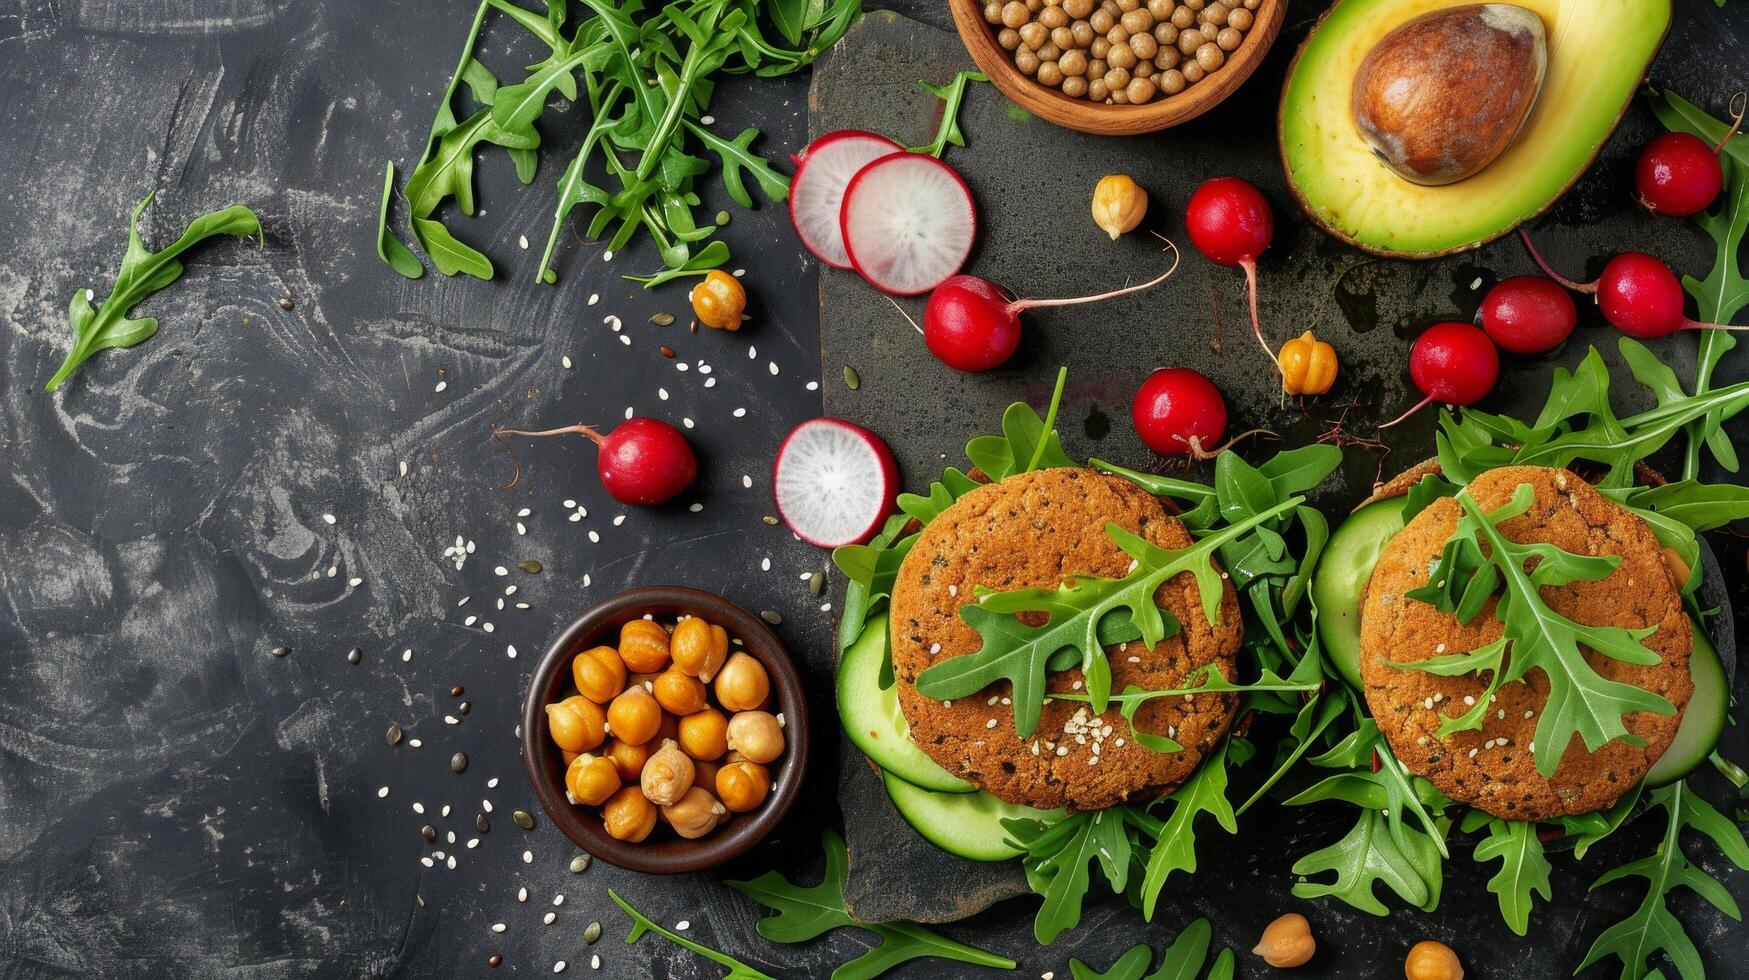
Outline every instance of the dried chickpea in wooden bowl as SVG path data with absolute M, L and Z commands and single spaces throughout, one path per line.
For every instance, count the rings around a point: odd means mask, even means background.
M 716 595 L 678 587 L 647 587 L 625 591 L 587 610 L 553 641 L 535 670 L 525 703 L 522 736 L 525 767 L 548 818 L 585 851 L 622 867 L 652 873 L 681 873 L 709 868 L 748 850 L 780 820 L 798 793 L 807 751 L 806 706 L 796 668 L 763 621 Z

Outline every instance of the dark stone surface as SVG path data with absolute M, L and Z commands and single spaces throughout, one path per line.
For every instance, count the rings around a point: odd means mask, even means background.
M 476 976 L 497 952 L 510 972 L 584 971 L 595 952 L 607 977 L 715 977 L 720 970 L 654 938 L 627 949 L 608 886 L 660 920 L 784 977 L 823 976 L 867 944 L 848 929 L 802 947 L 774 947 L 753 933 L 759 911 L 720 879 L 816 867 L 817 825 L 837 820 L 831 726 L 823 724 L 809 791 L 780 836 L 723 874 L 654 880 L 596 863 L 580 876 L 566 870 L 574 849 L 544 820 L 523 832 L 509 815 L 530 806 L 513 735 L 528 659 L 578 609 L 627 585 L 663 582 L 717 588 L 751 609 L 772 609 L 830 719 L 830 618 L 798 580 L 826 557 L 767 525 L 770 455 L 790 425 L 820 411 L 816 279 L 777 207 L 736 213 L 727 237 L 747 272 L 754 320 L 737 336 L 649 327 L 651 313 L 683 310 L 684 286 L 643 294 L 617 277 L 656 265 L 641 247 L 609 263 L 572 233 L 561 246 L 557 287 L 531 283 L 559 171 L 581 128 L 573 112 L 553 112 L 536 184 L 519 187 L 502 153 L 480 157 L 480 216 L 457 225 L 500 263 L 499 280 L 399 280 L 371 254 L 382 161 L 415 156 L 473 4 L 402 0 L 11 0 L 1 3 L 0 217 L 0 713 L 0 977 Z M 1303 825 L 1321 840 L 1335 829 L 1322 813 L 1261 814 L 1152 925 L 1111 902 L 1092 907 L 1079 933 L 1046 951 L 1030 942 L 1031 902 L 1007 902 L 948 931 L 1015 956 L 1033 977 L 1080 953 L 1103 961 L 1138 938 L 1158 943 L 1195 911 L 1215 917 L 1218 940 L 1243 948 L 1289 899 L 1280 839 Z M 54 396 L 39 390 L 66 350 L 65 301 L 76 287 L 108 292 L 132 206 L 151 189 L 160 193 L 142 232 L 160 246 L 192 215 L 237 201 L 254 206 L 268 227 L 266 250 L 218 242 L 191 255 L 185 279 L 144 306 L 163 326 L 144 347 L 99 355 Z M 879 420 L 916 478 L 1060 355 L 1049 346 L 977 385 L 935 377 L 900 320 L 878 319 L 887 361 L 835 346 L 823 374 L 835 382 L 842 359 L 863 361 L 867 403 L 833 401 L 834 411 Z M 591 450 L 581 441 L 519 446 L 523 482 L 504 492 L 511 464 L 486 435 L 491 422 L 618 421 L 626 410 L 692 420 L 705 473 L 685 506 L 638 512 L 615 506 L 596 485 Z M 1271 315 L 1338 323 L 1331 281 L 1367 282 L 1394 333 L 1435 310 L 1409 298 L 1452 294 L 1461 262 L 1419 267 L 1373 262 L 1287 226 L 1265 271 Z M 1393 973 L 1404 936 L 1435 934 L 1466 950 L 1520 950 L 1490 913 L 1480 874 L 1454 881 L 1442 913 L 1376 922 L 1318 905 L 1325 976 Z M 1176 208 L 1186 187 L 1164 176 L 1229 169 L 1256 177 L 1281 201 L 1265 135 L 1276 83 L 1309 6 L 1275 56 L 1237 99 L 1251 132 L 1218 122 L 1137 143 L 1159 160 L 1151 178 Z M 1174 330 L 1202 335 L 1208 283 L 1218 286 L 1231 339 L 1236 282 L 1195 265 L 1141 308 L 1157 344 L 1077 362 L 1077 406 L 1101 403 L 1113 418 L 1110 452 L 1135 459 L 1120 401 Z M 1605 229 L 1550 230 L 1558 260 L 1571 265 L 1625 236 L 1657 242 L 1680 268 L 1698 268 L 1706 248 L 1689 227 L 1636 217 L 1623 206 L 1624 154 L 1652 131 L 1636 110 L 1603 173 L 1562 206 L 1557 224 L 1607 218 Z M 1074 288 L 1089 272 L 1063 263 L 1054 277 L 994 263 L 1054 234 L 1080 234 L 1086 142 L 1032 122 L 1022 131 L 1049 140 L 1069 191 L 1056 220 L 1051 186 L 1032 186 L 1037 232 L 995 223 L 979 268 L 1042 291 Z M 1684 23 L 1654 77 L 1721 105 L 1743 65 L 1735 36 L 1702 26 L 1742 14 L 1684 0 Z M 713 109 L 725 132 L 758 125 L 774 156 L 806 142 L 807 80 L 726 82 Z M 1612 889 L 1574 921 L 1574 899 L 1539 941 L 1567 964 L 1626 898 Z M 1003 106 L 984 91 L 967 119 L 974 154 L 998 148 Z M 933 107 L 903 79 L 889 88 L 906 137 L 921 136 Z M 1679 902 L 1717 964 L 1737 956 L 1718 917 Z M 503 74 L 532 55 L 525 39 L 501 29 L 482 48 Z M 1395 379 L 1401 341 L 1378 331 L 1377 361 L 1354 372 L 1354 381 Z M 714 367 L 715 389 L 655 353 L 660 343 Z M 960 157 L 989 209 L 1004 171 Z M 855 312 L 827 304 L 845 328 L 891 309 L 864 293 Z M 936 416 L 877 412 L 899 385 Z M 479 543 L 461 572 L 440 557 L 458 533 Z M 1592 873 L 1562 868 L 1560 894 L 1577 897 Z M 1502 246 L 1479 264 L 1517 270 L 1522 256 Z M 1098 321 L 1078 314 L 1034 321 L 1045 332 Z M 539 576 L 491 571 L 531 556 L 546 565 Z M 1639 832 L 1598 857 L 1599 867 L 1646 843 Z M 1137 242 L 1134 249 L 1117 279 L 1158 260 Z M 493 608 L 508 581 L 531 610 Z M 601 318 L 619 315 L 636 344 L 622 347 Z M 456 855 L 457 869 L 419 863 L 435 849 Z M 962 975 L 921 962 L 897 976 Z M 591 512 L 579 525 L 564 520 L 567 497 Z M 453 685 L 465 684 L 472 712 L 459 716 Z M 903 5 L 945 24 L 939 3 Z M 1369 461 L 1356 463 L 1348 488 L 1372 479 Z M 605 933 L 591 950 L 580 937 L 594 919 Z M 470 613 L 496 622 L 495 633 L 462 625 Z M 1170 298 L 1198 297 L 1172 318 Z

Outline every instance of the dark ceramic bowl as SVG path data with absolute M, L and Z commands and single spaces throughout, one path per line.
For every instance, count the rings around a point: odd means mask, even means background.
M 711 868 L 747 851 L 781 820 L 799 792 L 808 750 L 808 713 L 800 676 L 779 641 L 762 620 L 718 595 L 684 587 L 650 586 L 625 590 L 588 609 L 565 628 L 548 647 L 533 673 L 523 707 L 522 746 L 526 772 L 549 819 L 580 847 L 596 857 L 623 868 L 653 874 L 687 873 Z M 566 796 L 562 752 L 551 739 L 545 707 L 572 692 L 571 663 L 575 654 L 597 645 L 616 645 L 620 626 L 648 615 L 667 621 L 683 615 L 698 616 L 725 629 L 737 646 L 763 664 L 770 678 L 774 712 L 784 714 L 786 750 L 773 767 L 772 791 L 763 805 L 750 813 L 736 814 L 727 826 L 696 840 L 679 839 L 661 825 L 642 843 L 627 843 L 607 835 L 596 808 L 572 804 Z

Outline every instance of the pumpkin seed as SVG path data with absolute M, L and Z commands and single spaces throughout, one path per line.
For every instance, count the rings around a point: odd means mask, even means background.
M 809 591 L 812 596 L 818 596 L 822 593 L 825 581 L 825 577 L 822 572 L 816 571 L 809 576 L 808 585 Z
M 362 651 L 355 647 L 348 651 L 347 658 L 350 665 L 357 665 L 361 662 L 362 656 Z
M 426 842 L 435 842 L 438 835 L 434 827 L 426 825 L 421 828 L 420 834 Z
M 477 814 L 476 821 L 476 828 L 479 833 L 484 834 L 490 832 L 490 825 L 484 814 Z
M 592 945 L 599 940 L 602 932 L 602 927 L 598 921 L 592 921 L 586 928 L 583 935 L 584 940 L 587 945 Z
M 780 614 L 774 610 L 765 610 L 760 613 L 761 618 L 771 625 L 779 625 L 783 622 Z
M 846 365 L 843 370 L 844 380 L 847 387 L 851 390 L 859 390 L 860 386 L 860 375 L 854 367 Z
M 775 526 L 779 524 L 779 518 L 768 515 L 761 518 L 763 523 L 769 526 Z
M 571 873 L 580 873 L 587 869 L 590 863 L 590 855 L 585 853 L 574 856 L 569 865 L 569 869 Z
M 270 651 L 273 656 L 282 658 L 286 656 L 290 653 L 290 648 L 282 646 L 277 646 Z
M 657 326 L 666 327 L 672 325 L 676 318 L 671 314 L 665 312 L 661 312 L 654 315 L 650 318 L 650 322 Z
M 517 826 L 525 830 L 532 830 L 534 826 L 534 818 L 526 811 L 520 809 L 513 812 L 513 820 Z
M 544 567 L 538 560 L 531 559 L 518 562 L 517 567 L 521 570 L 530 574 L 538 574 L 542 572 Z
M 727 225 L 731 219 L 731 213 L 725 210 L 717 212 L 715 219 L 715 223 L 719 226 Z
M 385 738 L 388 744 L 392 746 L 399 744 L 402 739 L 403 733 L 402 727 L 395 723 L 391 723 L 385 734 Z
M 465 753 L 457 752 L 452 757 L 450 765 L 453 772 L 459 774 L 464 773 L 468 766 L 468 758 Z

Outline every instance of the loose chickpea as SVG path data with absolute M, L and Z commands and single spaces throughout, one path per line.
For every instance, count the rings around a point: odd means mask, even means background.
M 648 691 L 641 686 L 628 688 L 609 704 L 606 714 L 608 729 L 614 736 L 628 743 L 639 744 L 647 742 L 656 735 L 662 716 L 661 707 Z
M 1200 12 L 1206 5 L 1206 0 L 1180 0 L 1181 4 L 1193 12 Z
M 670 805 L 678 801 L 693 784 L 695 777 L 693 761 L 682 751 L 673 739 L 663 740 L 660 748 L 651 755 L 640 774 L 640 784 L 643 795 L 651 802 L 661 806 Z
M 1143 79 L 1152 80 L 1157 75 L 1158 70 L 1151 60 L 1145 60 L 1138 63 L 1136 67 L 1132 69 L 1132 83 L 1138 79 Z
M 1249 9 L 1241 8 L 1230 11 L 1227 20 L 1227 25 L 1242 32 L 1248 30 L 1253 26 L 1254 16 Z
M 1119 45 L 1113 45 L 1107 56 L 1106 60 L 1112 70 L 1127 70 L 1133 68 L 1139 59 L 1127 43 Z M 1120 87 L 1116 84 L 1111 82 L 1108 76 L 1108 82 L 1113 88 Z
M 1100 35 L 1090 42 L 1088 52 L 1091 58 L 1097 60 L 1105 59 L 1112 47 L 1111 41 Z
M 1087 70 L 1088 62 L 1086 54 L 1079 50 L 1070 50 L 1065 52 L 1059 60 L 1058 65 L 1063 74 L 1069 78 L 1084 76 Z
M 769 763 L 781 755 L 785 747 L 785 740 L 782 727 L 775 716 L 766 711 L 741 711 L 728 720 L 726 732 L 726 747 L 741 754 L 744 759 L 761 764 Z
M 1064 25 L 1052 29 L 1050 35 L 1050 43 L 1062 51 L 1066 51 L 1077 47 L 1072 30 Z
M 563 751 L 584 752 L 599 747 L 605 738 L 606 717 L 601 707 L 582 695 L 576 695 L 546 706 L 550 733 L 553 740 Z
M 1188 57 L 1194 56 L 1196 52 L 1207 40 L 1200 31 L 1193 29 L 1185 29 L 1180 32 L 1176 45 L 1182 54 Z
M 997 34 L 997 42 L 1005 51 L 1015 51 L 1021 44 L 1020 36 L 1016 30 L 1004 27 Z
M 999 0 L 993 0 L 985 5 L 983 13 L 986 21 L 993 25 L 1002 24 L 1002 19 L 1003 3 Z
M 1171 96 L 1181 93 L 1188 86 L 1184 74 L 1176 68 L 1172 68 L 1162 71 L 1156 83 L 1166 96 Z
M 679 745 L 692 759 L 708 761 L 721 758 L 727 751 L 726 737 L 728 721 L 721 711 L 714 709 L 707 709 L 681 718 L 679 724 Z
M 1084 97 L 1088 91 L 1088 84 L 1086 78 L 1081 76 L 1064 77 L 1061 89 L 1065 95 L 1076 98 Z
M 1159 45 L 1151 33 L 1140 33 L 1132 35 L 1127 45 L 1136 57 L 1144 61 L 1151 59 L 1158 53 Z
M 1092 26 L 1085 20 L 1077 20 L 1070 25 L 1069 29 L 1073 43 L 1067 47 L 1074 48 L 1086 48 L 1090 46 L 1095 36 Z
M 1057 87 L 1063 80 L 1064 76 L 1056 61 L 1045 61 L 1040 64 L 1035 77 L 1039 83 L 1049 87 Z
M 593 702 L 603 705 L 625 688 L 626 676 L 625 665 L 615 650 L 605 646 L 597 646 L 584 651 L 575 656 L 572 663 L 573 680 L 580 693 Z
M 1091 101 L 1102 102 L 1109 97 L 1109 89 L 1102 76 L 1089 77 L 1088 83 L 1087 96 Z
M 1025 0 L 1029 12 L 1035 15 L 1042 10 L 1044 5 L 1043 0 Z
M 652 750 L 650 743 L 632 744 L 616 738 L 609 741 L 603 751 L 606 757 L 613 763 L 621 778 L 626 781 L 632 781 L 637 779 Z
M 703 788 L 694 785 L 676 803 L 662 807 L 660 812 L 663 820 L 670 825 L 678 836 L 688 839 L 696 839 L 704 836 L 716 828 L 721 820 L 728 812 L 725 806 Z
M 1035 74 L 1039 66 L 1039 60 L 1035 52 L 1024 47 L 1015 52 L 1014 57 L 1016 68 L 1026 75 L 1031 76 Z
M 1112 104 L 1124 105 L 1128 103 L 1126 91 L 1123 89 L 1112 90 L 1108 100 Z
M 1220 30 L 1216 37 L 1216 43 L 1223 52 L 1230 52 L 1237 49 L 1243 41 L 1243 32 L 1231 27 L 1225 27 Z
M 1454 951 L 1444 944 L 1430 940 L 1417 943 L 1411 950 L 1405 961 L 1405 977 L 1409 980 L 1463 980 L 1465 973 L 1459 960 Z
M 1113 95 L 1124 89 L 1128 84 L 1131 77 L 1129 72 L 1124 68 L 1114 66 L 1108 70 L 1104 77 L 1104 82 Z
M 1163 46 L 1175 46 L 1180 33 L 1179 28 L 1167 22 L 1156 25 L 1153 35 L 1157 43 Z
M 1193 27 L 1196 22 L 1196 11 L 1186 6 L 1178 6 L 1170 15 L 1170 23 L 1181 31 Z
M 1092 13 L 1095 6 L 1093 0 L 1065 0 L 1063 5 L 1066 13 L 1072 18 L 1085 19 Z
M 669 635 L 665 629 L 654 621 L 638 619 L 626 623 L 621 629 L 618 650 L 620 657 L 629 670 L 638 673 L 656 673 L 665 668 L 670 660 Z
M 609 835 L 619 840 L 636 843 L 648 837 L 656 825 L 658 812 L 655 806 L 634 786 L 625 786 L 615 793 L 603 804 L 602 813 L 604 828 Z
M 720 269 L 712 269 L 690 292 L 691 307 L 698 322 L 715 329 L 738 331 L 743 321 L 747 300 L 745 289 L 738 278 Z
M 1176 4 L 1171 0 L 1148 0 L 1147 9 L 1156 21 L 1162 21 L 1169 17 Z
M 1117 5 L 1120 10 L 1126 13 L 1138 9 L 1142 4 L 1142 0 L 1117 0 Z
M 763 803 L 769 792 L 771 783 L 770 771 L 762 765 L 746 761 L 740 761 L 725 765 L 718 771 L 715 784 L 718 796 L 728 810 L 739 813 L 751 811 Z
M 656 701 L 665 711 L 678 716 L 684 716 L 703 709 L 708 705 L 706 684 L 674 667 L 657 676 L 653 684 L 653 694 Z
M 1155 83 L 1148 78 L 1142 77 L 1132 78 L 1126 89 L 1126 96 L 1131 104 L 1143 104 L 1152 99 L 1156 91 Z
M 1116 22 L 1116 17 L 1106 10 L 1102 9 L 1093 13 L 1088 19 L 1090 27 L 1097 35 L 1104 35 Z
M 1269 965 L 1276 968 L 1289 968 L 1303 965 L 1312 958 L 1316 950 L 1316 944 L 1311 932 L 1309 923 L 1304 916 L 1297 913 L 1288 913 L 1277 918 L 1266 927 L 1253 953 L 1260 956 Z
M 1154 25 L 1154 18 L 1144 7 L 1124 13 L 1119 23 L 1132 35 L 1150 32 Z
M 727 711 L 734 712 L 757 709 L 765 703 L 770 691 L 769 679 L 765 669 L 756 659 L 745 653 L 737 652 L 730 658 L 716 677 L 714 685 L 717 702 Z
M 1047 29 L 1054 29 L 1067 26 L 1069 19 L 1067 13 L 1059 6 L 1048 6 L 1040 12 L 1037 21 Z
M 694 785 L 710 788 L 715 788 L 717 776 L 723 764 L 721 760 L 694 760 Z
M 591 806 L 600 805 L 620 789 L 623 784 L 622 775 L 611 760 L 591 753 L 580 754 L 567 768 L 565 776 L 566 787 L 578 803 Z
M 1187 85 L 1199 82 L 1206 77 L 1206 73 L 1197 61 L 1191 60 L 1182 64 L 1180 68 Z
M 1007 28 L 1018 29 L 1031 19 L 1029 10 L 1023 0 L 1011 0 L 1003 6 L 1001 13 L 1001 21 Z
M 1116 0 L 1100 0 L 1099 9 L 1105 12 L 1112 18 L 1114 22 L 1121 16 L 1122 10 L 1119 6 Z
M 1225 63 L 1225 54 L 1216 43 L 1210 42 L 1204 44 L 1197 49 L 1196 56 L 1198 64 L 1207 72 L 1212 72 L 1220 68 Z
M 1041 62 L 1041 71 L 1046 64 L 1052 64 L 1058 60 L 1061 55 L 1061 51 L 1054 43 L 1047 41 L 1047 43 L 1041 47 L 1036 52 Z

